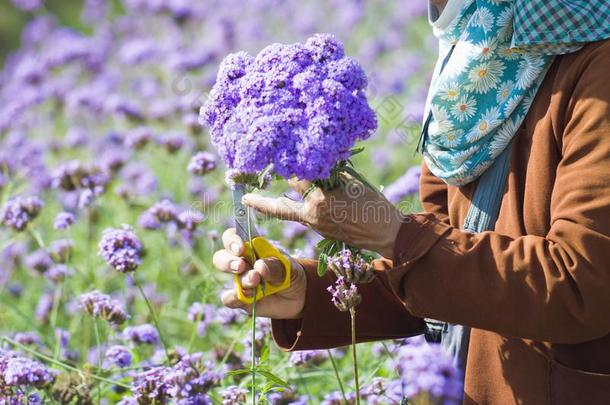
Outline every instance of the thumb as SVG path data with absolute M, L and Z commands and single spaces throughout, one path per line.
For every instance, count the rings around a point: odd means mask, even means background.
M 278 285 L 282 283 L 286 275 L 286 270 L 283 264 L 279 259 L 275 258 L 268 258 L 262 259 L 256 261 L 253 267 L 254 271 L 260 274 L 261 278 L 266 282 L 274 285 Z
M 275 198 L 265 197 L 254 193 L 250 193 L 242 196 L 242 203 L 247 206 L 252 208 L 263 214 L 284 220 L 295 221 L 302 222 L 302 204 L 284 197 Z

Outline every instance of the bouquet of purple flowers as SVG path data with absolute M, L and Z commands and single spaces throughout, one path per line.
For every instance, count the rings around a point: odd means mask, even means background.
M 201 122 L 210 128 L 212 141 L 228 167 L 243 175 L 257 175 L 265 171 L 287 178 L 294 177 L 314 181 L 323 181 L 332 177 L 338 166 L 349 159 L 356 141 L 367 139 L 377 127 L 375 112 L 369 107 L 364 91 L 367 86 L 366 75 L 358 63 L 344 54 L 343 45 L 331 35 L 319 34 L 310 38 L 303 44 L 273 44 L 262 50 L 256 57 L 240 52 L 227 56 L 220 67 L 216 83 L 201 111 Z

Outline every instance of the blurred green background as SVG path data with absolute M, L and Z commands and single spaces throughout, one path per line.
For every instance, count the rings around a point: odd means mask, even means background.
M 14 7 L 11 0 L 0 0 L 0 60 L 3 66 L 6 57 L 10 52 L 18 48 L 20 43 L 20 34 L 23 27 L 32 16 L 30 13 L 23 12 Z M 80 21 L 80 14 L 82 10 L 83 0 L 46 0 L 44 4 L 44 9 L 39 12 L 47 11 L 52 13 L 62 24 L 80 30 L 86 30 Z

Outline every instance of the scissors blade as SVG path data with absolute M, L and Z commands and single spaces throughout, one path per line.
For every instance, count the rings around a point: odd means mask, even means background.
M 247 241 L 260 235 L 256 227 L 254 219 L 252 215 L 248 216 L 249 210 L 242 202 L 242 198 L 245 193 L 245 187 L 242 183 L 231 186 L 233 204 L 235 225 L 237 234 L 242 240 Z M 249 228 L 251 232 L 247 232 Z

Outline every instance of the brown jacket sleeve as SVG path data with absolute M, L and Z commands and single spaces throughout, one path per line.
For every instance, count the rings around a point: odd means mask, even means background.
M 556 170 L 556 178 L 551 198 L 551 221 L 549 233 L 543 237 L 529 235 L 513 238 L 494 232 L 486 232 L 476 235 L 463 232 L 445 223 L 442 214 L 416 214 L 404 223 L 397 239 L 394 262 L 399 266 L 388 272 L 391 282 L 411 313 L 423 317 L 428 317 L 493 331 L 503 335 L 557 343 L 576 343 L 592 340 L 610 333 L 610 82 L 604 72 L 610 64 L 610 54 L 605 47 L 599 47 L 591 56 L 571 91 L 570 101 L 561 115 L 565 122 L 557 122 L 561 159 Z
M 349 314 L 336 309 L 331 302 L 331 294 L 325 289 L 334 281 L 329 271 L 325 277 L 319 278 L 316 271 L 317 262 L 312 260 L 301 261 L 306 271 L 307 281 L 306 303 L 303 312 L 303 318 L 298 320 L 272 320 L 273 336 L 277 344 L 284 350 L 300 350 L 323 349 L 347 345 L 351 343 L 350 322 Z M 358 286 L 363 299 L 356 310 L 356 327 L 358 342 L 374 341 L 378 340 L 409 337 L 423 332 L 423 321 L 410 315 L 403 304 L 393 292 L 388 282 L 386 270 L 391 267 L 388 260 L 377 260 L 375 264 L 378 277 L 371 283 Z
M 437 220 L 449 223 L 448 204 L 448 191 L 447 184 L 436 176 L 434 176 L 424 161 L 423 161 L 421 166 L 420 189 L 420 198 L 424 212 L 436 214 Z

